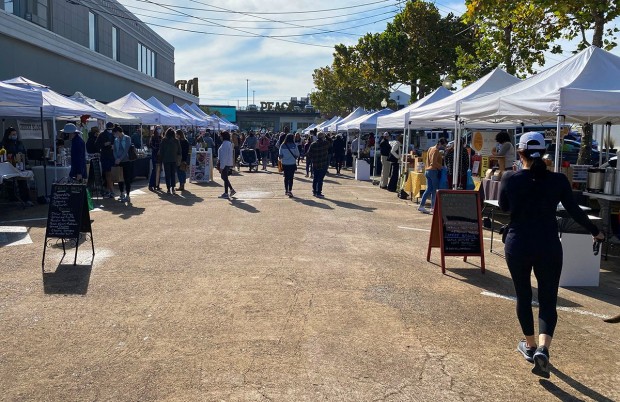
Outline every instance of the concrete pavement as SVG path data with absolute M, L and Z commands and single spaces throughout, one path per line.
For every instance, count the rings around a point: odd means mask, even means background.
M 438 250 L 433 251 L 432 263 L 425 262 L 431 217 L 417 212 L 415 205 L 366 182 L 327 176 L 322 200 L 311 196 L 311 181 L 298 171 L 293 189 L 296 199 L 284 197 L 282 176 L 271 171 L 231 176 L 238 198 L 231 201 L 216 198 L 222 193 L 221 180 L 205 185 L 189 184 L 185 193 L 176 197 L 148 192 L 141 181 L 129 207 L 112 200 L 102 200 L 102 210 L 91 212 L 97 254 L 91 264 L 89 244 L 81 245 L 77 268 L 72 266 L 72 254 L 61 263 L 59 248 L 48 249 L 47 274 L 42 277 L 40 267 L 47 209 L 43 206 L 25 210 L 0 210 L 0 226 L 25 227 L 32 243 L 1 248 L 0 289 L 0 387 L 2 400 L 32 400 L 317 401 L 467 401 L 620 400 L 620 339 L 617 324 L 604 323 L 601 318 L 617 314 L 620 309 L 620 270 L 617 258 L 604 262 L 600 287 L 561 289 L 559 321 L 550 357 L 554 367 L 550 381 L 538 379 L 514 348 L 521 337 L 512 299 L 514 293 L 504 259 L 488 252 L 490 242 L 485 240 L 487 271 L 482 276 L 476 259 L 447 258 L 448 275 L 441 275 Z

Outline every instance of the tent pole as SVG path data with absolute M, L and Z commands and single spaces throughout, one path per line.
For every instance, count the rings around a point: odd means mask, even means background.
M 52 142 L 53 140 L 54 156 L 54 164 L 56 167 L 57 163 L 57 143 L 56 138 L 57 132 L 56 119 L 54 116 L 52 119 L 53 133 Z M 58 181 L 57 180 L 57 169 L 54 169 L 54 182 Z
M 560 135 L 561 125 L 561 120 L 562 116 L 558 114 L 557 118 L 556 133 L 556 143 L 554 161 L 554 172 L 559 172 L 560 170 L 560 165 L 559 167 L 560 159 L 560 149 L 561 145 L 560 143 L 561 139 Z
M 452 189 L 458 189 L 458 184 L 460 157 L 460 126 L 458 122 L 458 115 L 455 115 L 455 136 L 453 149 L 454 151 L 453 164 L 454 162 L 453 169 L 453 180 Z
M 609 152 L 610 144 L 611 126 L 611 122 L 607 122 L 606 124 L 607 128 L 607 137 L 606 156 L 606 161 L 609 161 Z M 599 155 L 601 155 L 603 153 L 599 151 Z
M 374 186 L 375 182 L 377 174 L 377 152 L 378 132 L 378 127 L 375 128 L 374 147 L 374 151 L 373 164 L 374 172 L 372 182 Z
M 599 167 L 602 163 L 603 149 L 604 140 L 604 137 L 605 133 L 602 125 L 600 125 L 599 146 Z
M 47 159 L 45 156 L 45 152 L 43 155 L 43 161 L 44 183 L 44 190 L 45 196 L 46 202 L 48 198 L 47 185 Z M 40 107 L 40 117 L 41 127 L 42 133 L 41 131 L 42 150 L 44 153 L 45 147 L 44 131 L 44 126 L 43 107 Z

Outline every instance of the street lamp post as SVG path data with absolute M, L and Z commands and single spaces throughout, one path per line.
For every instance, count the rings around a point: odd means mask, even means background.
M 246 79 L 246 111 L 249 104 L 249 79 Z
M 255 101 L 255 90 L 251 91 L 253 92 L 253 104 L 255 105 L 256 104 Z

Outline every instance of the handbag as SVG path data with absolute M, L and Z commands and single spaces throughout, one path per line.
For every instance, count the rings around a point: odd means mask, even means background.
M 118 183 L 120 182 L 124 182 L 123 170 L 121 166 L 113 166 L 111 169 L 111 181 L 114 182 Z
M 279 158 L 278 163 L 278 172 L 282 172 L 283 171 L 283 167 L 282 162 Z
M 388 162 L 394 163 L 398 162 L 398 158 L 395 156 L 394 155 L 394 154 L 390 152 L 390 153 L 387 160 L 388 160 Z
M 128 158 L 131 162 L 139 158 L 138 157 L 136 149 L 134 145 L 133 144 L 129 147 L 128 154 Z

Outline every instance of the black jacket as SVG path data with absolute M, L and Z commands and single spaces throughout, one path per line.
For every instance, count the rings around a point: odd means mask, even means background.
M 387 157 L 390 155 L 391 151 L 391 144 L 390 146 L 389 141 L 387 138 L 383 138 L 385 139 L 382 139 L 379 145 L 380 149 L 380 152 L 381 156 L 385 156 Z

